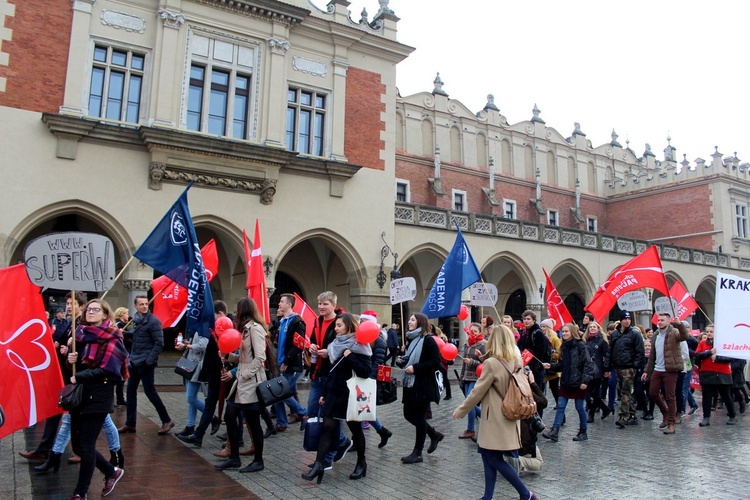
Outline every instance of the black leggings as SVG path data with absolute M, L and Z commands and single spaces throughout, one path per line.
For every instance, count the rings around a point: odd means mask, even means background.
M 603 411 L 608 408 L 607 404 L 603 400 L 601 397 L 601 387 L 603 379 L 601 378 L 595 378 L 589 383 L 588 388 L 591 402 L 589 406 L 589 412 L 593 415 L 598 407 Z
M 241 432 L 238 422 L 238 418 L 241 412 L 245 420 L 249 425 L 253 442 L 255 449 L 254 461 L 259 462 L 263 462 L 263 450 L 264 446 L 263 433 L 260 423 L 260 410 L 257 408 L 251 408 L 250 405 L 236 406 L 233 404 L 226 404 L 225 420 L 230 446 L 231 458 L 239 459 L 239 443 Z
M 734 406 L 730 392 L 730 385 L 726 384 L 701 384 L 702 392 L 702 401 L 703 417 L 708 418 L 710 417 L 712 405 L 712 400 L 719 394 L 727 410 L 728 416 L 733 419 L 736 416 Z
M 338 443 L 340 420 L 326 416 L 323 420 L 323 431 L 320 437 L 318 449 L 316 457 L 316 461 L 321 463 L 325 461 L 325 456 L 334 445 L 334 443 Z M 347 421 L 347 425 L 352 435 L 352 439 L 357 455 L 357 462 L 360 463 L 365 459 L 365 453 L 366 443 L 364 433 L 362 427 L 362 422 L 356 421 Z
M 106 477 L 110 477 L 114 472 L 114 466 L 96 450 L 96 442 L 108 413 L 100 413 L 82 414 L 73 410 L 71 414 L 71 440 L 74 453 L 81 458 L 78 480 L 74 493 L 82 496 L 86 496 L 92 479 L 95 468 L 100 470 Z
M 405 402 L 403 406 L 403 413 L 406 420 L 416 427 L 416 438 L 414 449 L 421 455 L 427 435 L 433 438 L 435 434 L 434 428 L 428 424 L 425 415 L 430 403 L 426 401 L 420 402 Z

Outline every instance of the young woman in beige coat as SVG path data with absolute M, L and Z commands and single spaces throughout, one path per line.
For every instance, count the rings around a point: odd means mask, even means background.
M 503 325 L 491 327 L 486 347 L 487 351 L 481 375 L 473 389 L 462 404 L 452 413 L 455 419 L 461 418 L 481 402 L 482 414 L 482 427 L 478 440 L 478 451 L 482 456 L 485 480 L 484 500 L 492 499 L 498 472 L 516 489 L 522 499 L 537 499 L 536 495 L 529 491 L 519 477 L 515 469 L 504 460 L 502 453 L 517 450 L 521 447 L 520 436 L 520 421 L 507 420 L 500 409 L 511 377 L 508 368 L 515 371 L 522 369 L 522 362 L 515 348 L 515 342 L 510 329 Z

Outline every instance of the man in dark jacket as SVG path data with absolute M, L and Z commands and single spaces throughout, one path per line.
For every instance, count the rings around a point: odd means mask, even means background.
M 633 394 L 634 379 L 638 371 L 644 369 L 645 361 L 643 337 L 638 329 L 632 326 L 631 314 L 627 311 L 622 311 L 620 315 L 620 325 L 612 334 L 609 345 L 610 361 L 611 365 L 617 372 L 618 391 L 621 402 L 619 412 L 619 418 L 615 423 L 619 428 L 623 428 L 627 425 L 637 425 L 638 421 L 635 415 L 636 409 L 636 404 Z
M 526 334 L 522 335 L 518 343 L 518 347 L 522 351 L 525 349 L 532 353 L 534 357 L 530 362 L 529 366 L 534 376 L 537 385 L 544 391 L 544 379 L 545 371 L 541 363 L 551 363 L 551 346 L 548 339 L 541 329 L 536 320 L 536 314 L 530 310 L 523 311 L 522 317 Z
M 304 339 L 306 334 L 306 326 L 302 318 L 293 311 L 296 300 L 293 294 L 282 294 L 278 306 L 278 311 L 282 316 L 279 322 L 278 334 L 277 363 L 280 375 L 284 376 L 288 382 L 293 394 L 297 394 L 297 381 L 303 369 L 302 358 L 302 350 L 296 346 L 294 340 L 295 334 Z M 301 429 L 304 429 L 304 425 L 307 418 L 307 410 L 293 396 L 284 401 L 276 403 L 274 407 L 277 421 L 277 429 L 282 432 L 287 430 L 289 423 L 284 405 L 288 406 L 292 412 L 292 417 L 296 416 L 296 421 L 301 422 Z
M 137 392 L 138 386 L 142 381 L 145 394 L 156 410 L 162 422 L 162 426 L 158 433 L 160 435 L 168 434 L 174 425 L 167 411 L 154 386 L 154 377 L 155 369 L 158 363 L 158 357 L 164 346 L 164 339 L 160 320 L 149 311 L 149 302 L 147 296 L 142 295 L 136 297 L 134 304 L 137 312 L 133 319 L 133 343 L 131 352 L 129 369 L 130 375 L 127 388 L 127 413 L 125 425 L 117 429 L 121 433 L 130 433 L 135 432 L 137 411 Z
M 387 347 L 389 352 L 383 361 L 383 365 L 387 364 L 389 359 L 391 360 L 391 366 L 394 367 L 396 359 L 400 353 L 400 344 L 398 334 L 399 325 L 394 322 L 387 331 Z

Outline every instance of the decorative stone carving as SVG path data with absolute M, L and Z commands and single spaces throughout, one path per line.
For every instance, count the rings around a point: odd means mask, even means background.
M 159 17 L 162 19 L 164 28 L 165 27 L 171 28 L 179 30 L 181 25 L 186 21 L 183 15 L 179 13 L 172 12 L 166 9 L 159 9 L 158 12 Z
M 116 29 L 122 29 L 128 32 L 143 34 L 146 28 L 146 20 L 142 18 L 125 13 L 104 9 L 101 14 L 101 21 L 103 25 L 112 27 Z
M 164 174 L 166 170 L 166 165 L 162 164 L 151 164 L 149 172 L 149 188 L 153 190 L 161 190 L 161 185 Z
M 131 291 L 149 291 L 151 284 L 151 280 L 143 279 L 126 279 L 122 281 L 125 288 Z
M 327 67 L 325 63 L 319 62 L 296 56 L 292 59 L 292 67 L 297 71 L 315 76 L 324 77 L 327 75 Z
M 291 44 L 286 40 L 278 38 L 268 38 L 267 42 L 273 54 L 285 55 L 287 51 L 291 48 Z

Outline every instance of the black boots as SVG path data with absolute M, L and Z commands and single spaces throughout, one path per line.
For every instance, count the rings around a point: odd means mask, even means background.
M 419 463 L 423 461 L 421 454 L 421 450 L 414 449 L 411 454 L 401 458 L 401 461 L 406 464 L 410 464 Z
M 542 433 L 542 436 L 547 439 L 549 439 L 554 442 L 558 442 L 559 427 L 552 427 L 549 431 Z
M 381 442 L 378 444 L 378 448 L 383 448 L 387 443 L 390 437 L 392 437 L 392 432 L 385 428 L 386 427 L 380 427 L 382 428 L 378 431 L 377 431 L 381 438 Z
M 186 437 L 194 433 L 195 427 L 193 426 L 187 426 L 179 433 L 175 435 L 179 436 L 183 436 Z
M 57 473 L 59 469 L 61 461 L 61 454 L 50 452 L 48 457 L 46 461 L 40 465 L 34 467 L 34 470 L 38 472 L 46 472 L 52 468 L 54 473 Z
M 367 466 L 366 462 L 364 458 L 358 460 L 355 469 L 351 475 L 349 476 L 351 480 L 357 480 L 361 478 L 366 477 Z
M 429 454 L 433 453 L 436 449 L 439 443 L 444 439 L 444 435 L 438 431 L 434 431 L 432 436 L 430 438 L 430 444 L 427 450 L 428 455 Z
M 577 435 L 573 439 L 573 441 L 584 441 L 588 439 L 587 435 L 587 431 L 583 429 L 579 429 L 579 431 Z
M 324 462 L 316 461 L 313 466 L 311 470 L 307 473 L 303 473 L 301 477 L 308 481 L 313 481 L 317 476 L 317 484 L 321 483 L 324 475 L 325 469 Z
M 110 451 L 111 456 L 110 463 L 114 466 L 123 469 L 124 467 L 124 456 L 121 449 L 116 450 L 118 451 Z

